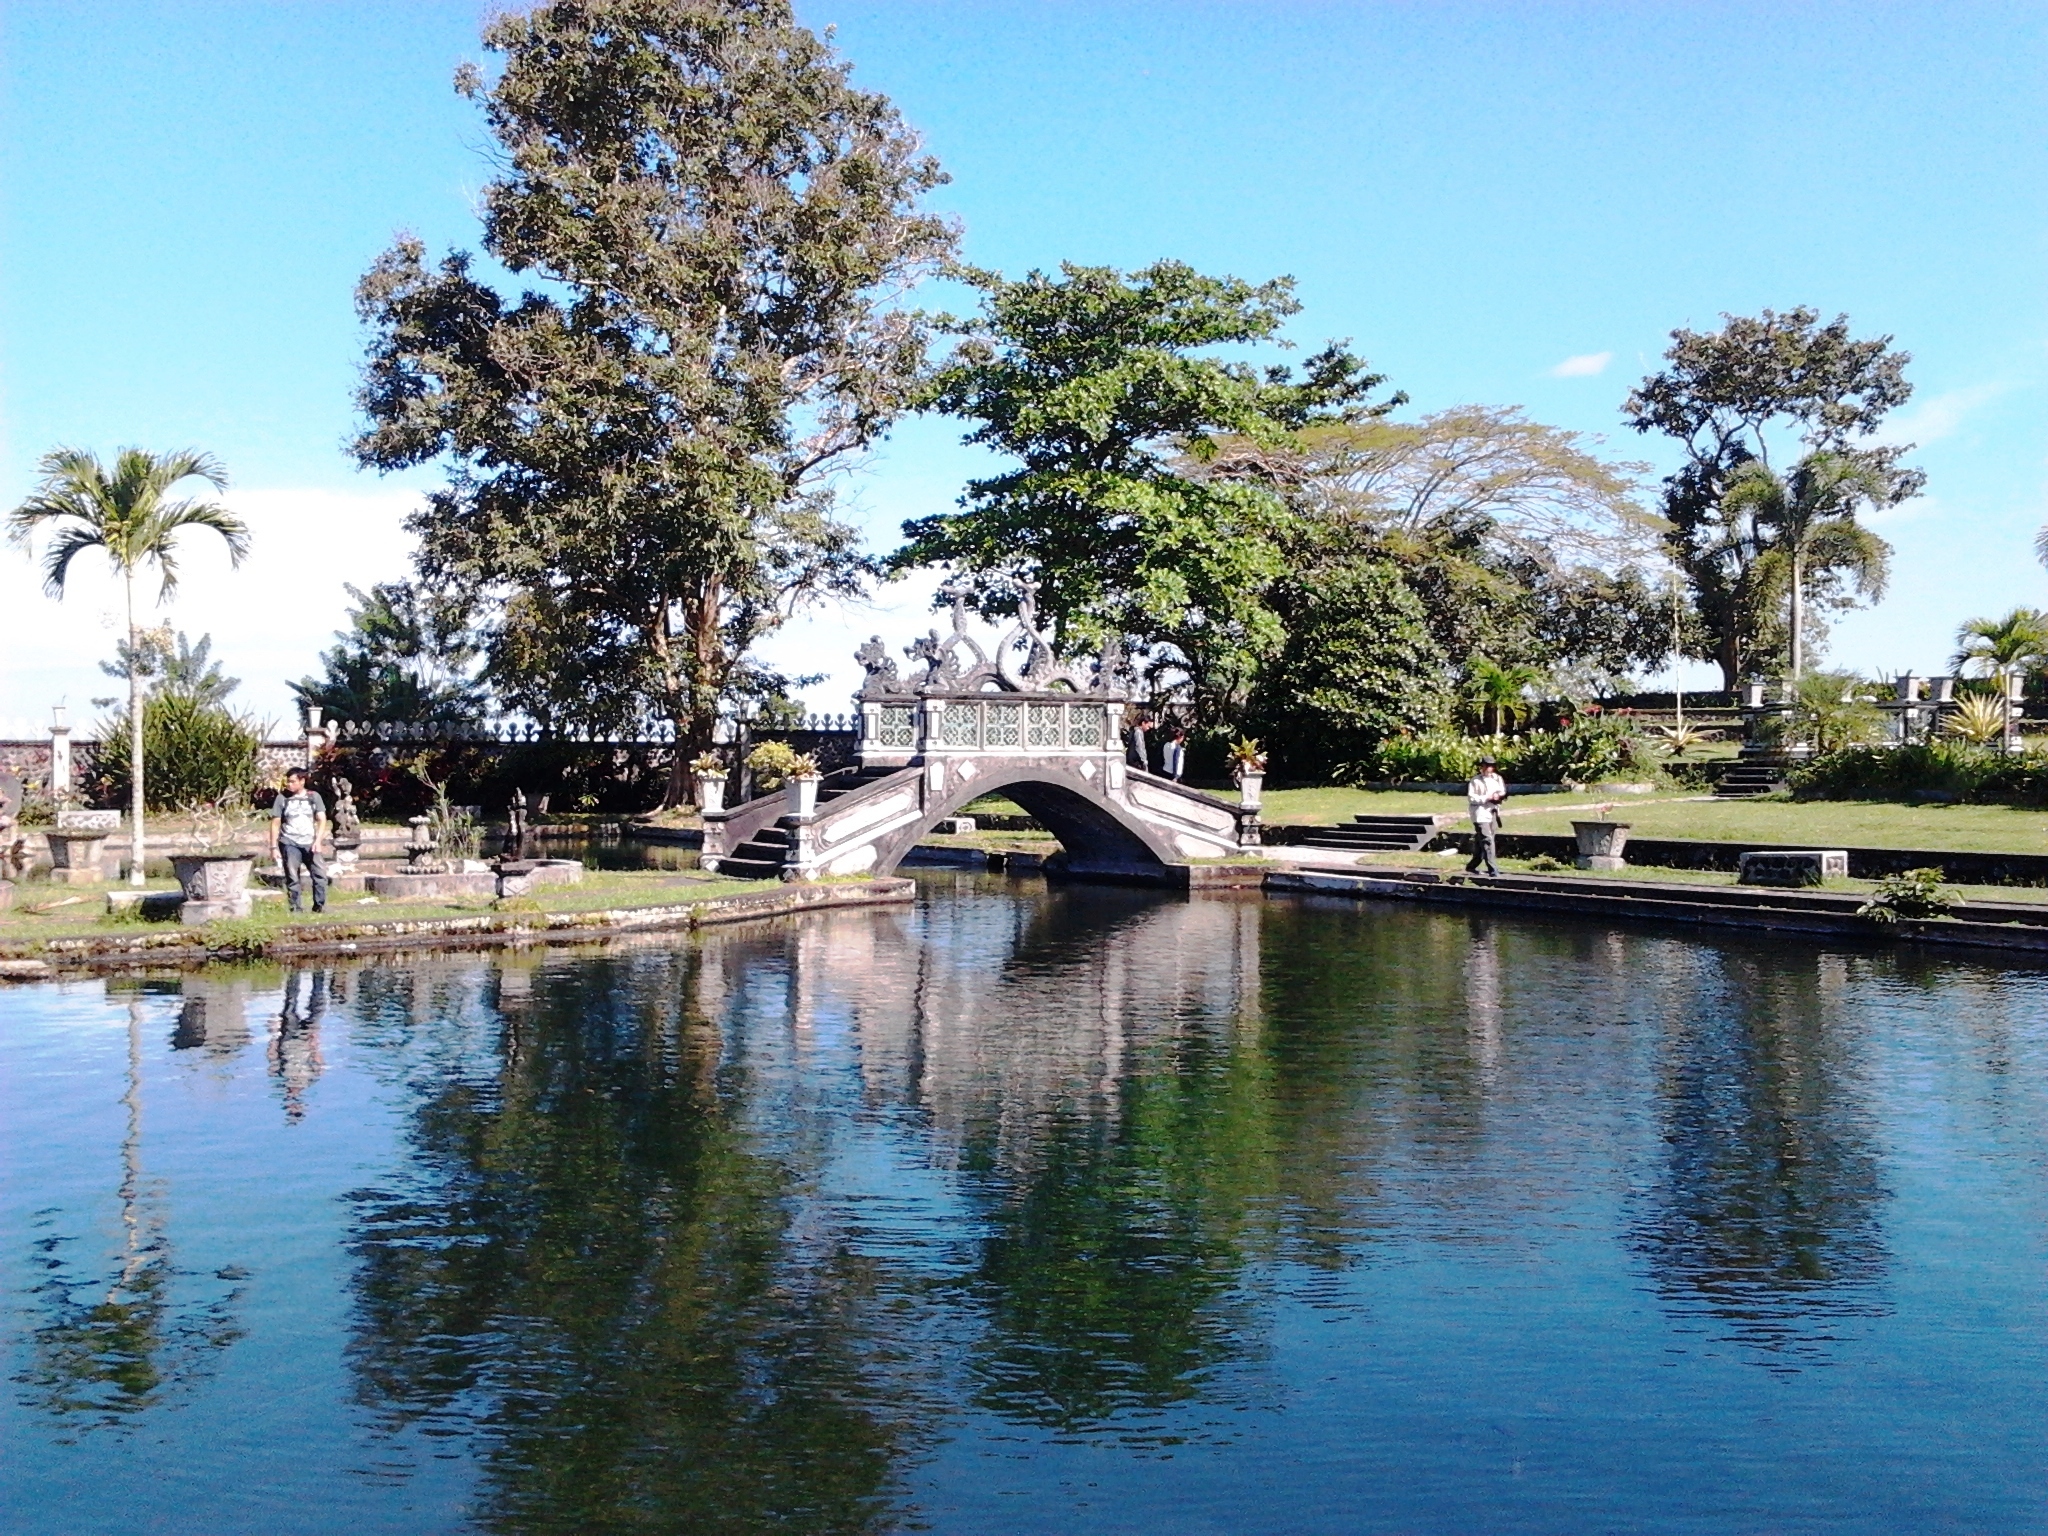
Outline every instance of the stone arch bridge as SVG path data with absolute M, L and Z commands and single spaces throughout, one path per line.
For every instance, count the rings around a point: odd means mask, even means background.
M 1122 722 L 1130 701 L 1121 657 L 1113 649 L 1096 661 L 1061 664 L 1035 627 L 1029 601 L 990 657 L 966 631 L 964 609 L 956 603 L 950 636 L 931 634 L 906 649 L 916 674 L 904 679 L 877 637 L 858 653 L 868 675 L 860 694 L 858 743 L 855 764 L 822 779 L 704 815 L 704 867 L 755 878 L 811 879 L 831 875 L 886 874 L 939 823 L 983 795 L 1001 791 L 1047 828 L 1063 846 L 1052 867 L 1076 876 L 1160 880 L 1170 865 L 1237 854 L 1260 845 L 1256 787 L 1234 803 L 1127 765 Z

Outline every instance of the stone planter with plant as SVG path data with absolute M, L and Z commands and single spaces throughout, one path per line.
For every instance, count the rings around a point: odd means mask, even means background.
M 727 778 L 726 766 L 716 753 L 706 752 L 693 759 L 689 766 L 696 784 L 699 808 L 701 813 L 718 813 L 723 811 Z
M 1250 738 L 1240 738 L 1227 749 L 1227 759 L 1232 777 L 1238 785 L 1242 805 L 1248 809 L 1256 809 L 1261 805 L 1263 780 L 1267 764 L 1267 757 L 1258 741 Z

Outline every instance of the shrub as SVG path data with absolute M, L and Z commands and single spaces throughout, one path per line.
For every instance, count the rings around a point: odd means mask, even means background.
M 815 771 L 815 761 L 796 751 L 787 741 L 769 740 L 756 744 L 746 757 L 746 766 L 753 771 L 756 790 L 772 791 L 781 787 L 787 779 L 805 771 L 805 764 L 810 764 L 810 771 Z
M 1468 780 L 1475 771 L 1482 743 L 1450 732 L 1431 732 L 1416 736 L 1394 736 L 1381 743 L 1370 771 L 1360 777 L 1375 777 L 1396 782 L 1447 782 Z
M 249 794 L 254 786 L 261 729 L 252 721 L 183 689 L 164 689 L 143 701 L 144 793 L 149 809 L 161 810 Z M 104 803 L 126 805 L 130 794 L 129 721 L 125 712 L 111 718 L 101 727 L 97 794 Z
M 1504 777 L 1523 783 L 1599 782 L 1625 772 L 1652 771 L 1631 737 L 1618 728 L 1582 718 L 1554 732 L 1537 731 L 1504 744 L 1499 754 Z
M 1886 748 L 1859 746 L 1819 755 L 1788 775 L 1794 793 L 1804 798 L 1892 800 L 1939 795 L 1963 801 L 2039 803 L 2048 799 L 2048 762 L 2035 752 L 2008 754 L 1952 738 Z
M 1903 918 L 1938 918 L 1946 915 L 1954 903 L 1954 896 L 1945 889 L 1943 871 L 1934 867 L 1922 867 L 1885 877 L 1878 884 L 1871 899 L 1858 909 L 1858 915 L 1877 923 L 1891 923 Z

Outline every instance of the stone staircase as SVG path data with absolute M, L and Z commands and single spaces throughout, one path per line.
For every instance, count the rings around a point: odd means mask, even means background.
M 1724 773 L 1716 783 L 1714 793 L 1716 798 L 1755 798 L 1782 791 L 1786 786 L 1786 766 L 1782 761 L 1759 759 L 1741 761 Z
M 791 843 L 790 832 L 777 821 L 764 826 L 717 863 L 719 876 L 741 879 L 777 879 L 781 877 Z M 819 788 L 818 805 L 820 809 L 835 800 L 902 771 L 900 767 L 870 767 L 840 771 L 828 776 Z M 778 798 L 784 793 L 779 789 L 773 792 Z
M 1361 852 L 1420 852 L 1453 817 L 1433 815 L 1361 815 L 1348 824 L 1314 829 L 1300 840 L 1303 846 Z

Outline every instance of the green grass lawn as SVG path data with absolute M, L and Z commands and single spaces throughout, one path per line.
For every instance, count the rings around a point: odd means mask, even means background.
M 1542 867 L 1541 860 L 1502 857 L 1498 862 L 1503 873 L 1524 873 L 1595 881 L 1617 881 L 1702 887 L 1734 887 L 1738 882 L 1735 872 L 1681 870 L 1654 866 L 1631 866 L 1619 871 L 1583 871 L 1569 866 L 1559 869 Z M 1359 870 L 1407 868 L 1426 869 L 1441 873 L 1458 873 L 1464 870 L 1464 855 L 1389 853 L 1363 855 L 1358 866 Z M 1963 900 L 2006 903 L 2048 904 L 2048 888 L 2034 887 L 1951 884 L 1943 888 Z M 1879 882 L 1867 879 L 1831 879 L 1814 889 L 1845 894 L 1870 895 Z
M 778 882 L 734 880 L 696 872 L 660 871 L 589 872 L 580 884 L 544 888 L 529 900 L 548 913 L 569 913 L 685 903 L 745 892 L 776 888 Z M 115 918 L 105 913 L 105 888 L 75 888 L 37 884 L 17 885 L 15 908 L 0 914 L 0 948 L 64 938 L 175 931 L 175 920 L 146 922 L 130 917 Z M 324 914 L 291 914 L 282 900 L 257 900 L 249 924 L 276 931 L 469 916 L 533 908 L 484 896 L 414 903 L 367 900 L 358 893 L 335 891 Z M 168 882 L 154 882 L 151 888 L 170 889 Z
M 1635 837 L 1794 844 L 1831 847 L 1874 847 L 1958 851 L 2048 853 L 2048 812 L 1989 805 L 1906 805 L 1881 802 L 1664 800 L 1639 804 L 1616 796 L 1612 817 L 1630 823 Z M 1503 829 L 1511 833 L 1570 834 L 1573 814 L 1561 807 L 1508 818 Z M 1511 802 L 1510 810 L 1531 809 Z

